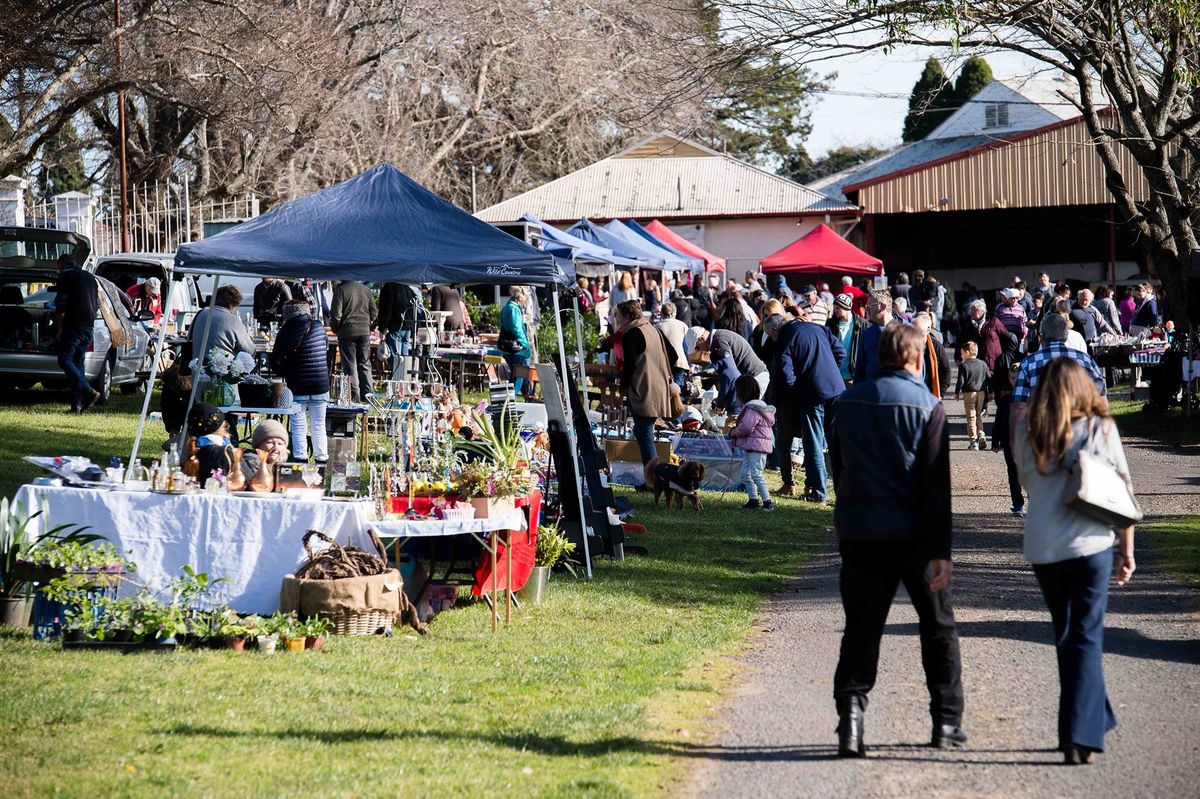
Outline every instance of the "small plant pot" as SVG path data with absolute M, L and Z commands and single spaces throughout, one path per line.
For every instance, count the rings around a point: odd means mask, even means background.
M 297 638 L 288 638 L 284 639 L 286 651 L 291 652 L 303 652 L 305 648 L 305 637 L 299 637 Z
M 63 632 L 63 643 L 81 643 L 84 639 L 84 632 L 81 630 L 69 630 Z
M 258 636 L 257 641 L 258 651 L 265 654 L 274 654 L 277 646 L 277 642 L 275 638 L 271 636 Z
M 236 652 L 240 652 L 244 651 L 246 642 L 245 638 L 235 637 L 229 637 L 225 638 L 225 648 Z
M 134 634 L 132 630 L 118 630 L 114 632 L 112 640 L 118 643 L 128 643 L 132 641 L 134 637 Z
M 12 627 L 23 627 L 28 625 L 28 604 L 25 597 L 7 597 L 0 597 L 0 624 Z
M 323 647 L 325 640 L 325 636 L 305 636 L 305 649 L 319 650 Z
M 475 508 L 475 519 L 486 519 L 499 517 L 512 510 L 514 506 L 512 498 L 478 497 L 471 497 L 468 502 Z
M 551 567 L 534 566 L 528 580 L 522 588 L 517 591 L 517 596 L 536 605 L 541 605 L 546 596 L 548 588 L 548 582 L 551 572 Z

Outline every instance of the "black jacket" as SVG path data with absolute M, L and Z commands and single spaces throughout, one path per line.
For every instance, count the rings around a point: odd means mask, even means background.
M 862 331 L 866 329 L 868 322 L 864 317 L 852 313 L 850 319 L 853 329 L 851 336 L 850 348 L 846 353 L 849 363 L 848 371 L 850 375 L 854 375 L 858 359 L 859 347 L 859 342 Z M 833 336 L 840 340 L 838 320 L 831 315 L 826 324 Z
M 713 301 L 710 289 L 703 285 L 695 286 L 691 300 L 693 325 L 699 326 L 711 330 L 714 319 L 713 314 Z
M 94 275 L 77 267 L 61 270 L 56 288 L 55 310 L 63 314 L 63 327 L 68 330 L 80 328 L 91 329 L 94 325 L 99 305 L 98 294 L 98 282 Z
M 840 541 L 912 541 L 930 559 L 949 559 L 951 550 L 951 503 L 949 442 L 944 408 L 918 378 L 903 370 L 882 370 L 877 378 L 854 386 L 839 397 L 830 443 L 830 456 L 837 499 L 833 518 Z
M 288 319 L 280 330 L 269 358 L 269 364 L 274 371 L 286 380 L 288 386 L 295 395 L 304 396 L 324 394 L 330 391 L 330 380 L 328 360 L 328 342 L 324 327 L 321 322 L 307 315 L 298 315 Z
M 378 306 L 378 314 L 373 326 L 385 332 L 393 332 L 412 328 L 414 322 L 423 322 L 426 318 L 419 291 L 409 286 L 389 281 L 381 287 Z
M 284 303 L 292 299 L 292 293 L 288 286 L 282 281 L 264 282 L 259 283 L 255 288 L 253 294 L 253 312 L 255 320 L 263 325 L 273 322 L 281 321 L 282 308 Z

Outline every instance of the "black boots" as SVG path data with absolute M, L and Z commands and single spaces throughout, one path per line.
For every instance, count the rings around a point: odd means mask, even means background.
M 837 730 L 838 736 L 838 757 L 864 757 L 866 753 L 864 741 L 864 706 L 862 700 L 858 697 L 851 697 L 840 711 Z
M 935 723 L 932 728 L 931 747 L 944 749 L 961 747 L 967 743 L 967 736 L 960 726 L 948 724 Z

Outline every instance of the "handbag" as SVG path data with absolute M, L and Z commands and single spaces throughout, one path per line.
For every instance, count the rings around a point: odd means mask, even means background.
M 1137 502 L 1128 476 L 1121 473 L 1102 452 L 1100 445 L 1098 419 L 1091 416 L 1088 423 L 1088 433 L 1074 460 L 1065 466 L 1068 477 L 1064 491 L 1064 503 L 1071 509 L 1103 524 L 1118 528 L 1125 528 L 1140 522 L 1144 515 Z

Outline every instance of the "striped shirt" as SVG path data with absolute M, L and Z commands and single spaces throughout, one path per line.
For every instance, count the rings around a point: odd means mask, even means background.
M 1089 354 L 1070 348 L 1063 341 L 1049 341 L 1043 343 L 1042 347 L 1022 361 L 1014 387 L 1012 397 L 1013 403 L 1028 403 L 1040 375 L 1050 361 L 1058 357 L 1068 357 L 1080 364 L 1095 382 L 1102 396 L 1107 392 L 1104 377 L 1099 367 Z

